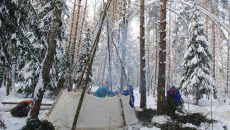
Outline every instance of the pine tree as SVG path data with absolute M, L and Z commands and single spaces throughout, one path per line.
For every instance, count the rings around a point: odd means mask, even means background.
M 196 103 L 197 105 L 199 100 L 202 96 L 202 94 L 207 94 L 211 92 L 213 92 L 213 85 L 212 76 L 210 72 L 210 68 L 211 56 L 209 49 L 209 43 L 206 39 L 205 33 L 204 32 L 204 28 L 201 14 L 197 9 L 193 7 L 190 13 L 188 13 L 192 16 L 190 17 L 192 22 L 191 21 L 189 29 L 190 31 L 190 35 L 191 37 L 186 51 L 184 55 L 183 70 L 183 76 L 181 82 L 181 86 L 186 95 L 192 95 L 196 97 Z

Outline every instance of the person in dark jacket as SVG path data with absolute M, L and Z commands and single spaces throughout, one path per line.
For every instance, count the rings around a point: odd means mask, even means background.
M 174 86 L 172 86 L 167 92 L 167 114 L 170 116 L 175 116 L 175 111 L 180 107 L 178 106 L 182 106 L 182 100 L 179 90 Z
M 103 82 L 102 84 L 96 91 L 93 95 L 99 97 L 104 98 L 102 97 L 109 96 L 114 96 L 117 94 L 111 90 L 108 86 L 108 83 L 107 82 Z
M 130 84 L 127 90 L 123 90 L 121 93 L 122 95 L 126 95 L 124 96 L 130 95 L 130 98 L 129 103 L 132 108 L 134 108 L 134 103 L 135 99 L 133 91 L 133 86 L 131 85 Z

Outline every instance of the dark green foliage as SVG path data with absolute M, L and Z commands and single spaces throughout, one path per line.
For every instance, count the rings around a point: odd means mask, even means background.
M 36 130 L 38 127 L 39 129 L 39 127 L 41 123 L 41 121 L 37 118 L 28 118 L 26 123 L 26 127 L 25 125 L 21 130 Z
M 173 118 L 179 122 L 186 124 L 186 123 L 190 123 L 197 126 L 200 126 L 201 123 L 206 123 L 204 122 L 209 123 L 213 123 L 217 121 L 212 120 L 205 118 L 207 117 L 199 113 L 192 113 L 194 114 L 190 114 L 181 116 L 175 116 L 177 117 Z
M 47 121 L 48 120 L 43 120 L 41 123 L 39 128 L 35 130 L 55 130 L 55 129 L 52 123 Z
M 152 119 L 154 115 L 157 115 L 157 111 L 152 109 L 145 109 L 142 111 L 138 111 L 137 110 L 136 115 L 139 121 L 141 121 L 143 124 L 144 125 L 151 128 L 152 127 L 154 126 L 160 128 L 162 130 L 198 130 L 194 127 L 184 127 L 183 124 L 189 123 L 194 125 L 196 126 L 200 126 L 201 123 L 214 123 L 217 121 L 208 119 L 207 120 L 206 116 L 199 113 L 195 113 L 191 114 L 177 115 L 173 116 L 171 120 L 170 120 L 164 124 L 160 124 L 152 122 Z
M 10 66 L 12 61 L 11 56 L 11 54 L 10 47 L 11 49 L 14 44 L 8 44 L 11 43 L 11 38 L 12 34 L 16 33 L 17 29 L 17 19 L 15 14 L 17 10 L 16 5 L 11 1 L 13 0 L 0 0 L 0 5 L 2 9 L 1 8 L 0 15 L 0 20 L 1 24 L 0 29 L 0 55 L 0 71 L 2 74 L 3 70 L 11 69 L 10 68 Z
M 160 130 L 198 130 L 194 127 L 182 127 L 182 124 L 190 123 L 197 126 L 200 126 L 201 123 L 213 123 L 217 121 L 212 120 L 205 118 L 207 117 L 199 113 L 192 113 L 194 114 L 183 115 L 181 116 L 177 115 L 172 118 L 173 120 L 174 121 L 170 121 L 164 124 L 154 124 L 158 127 L 162 129 Z
M 143 111 L 137 111 L 137 117 L 139 121 L 140 121 L 145 125 L 146 125 L 150 124 L 154 115 L 156 115 L 156 110 L 150 109 L 143 109 Z
M 55 130 L 55 129 L 52 123 L 47 121 L 48 120 L 43 120 L 41 121 L 37 118 L 28 118 L 26 123 L 26 127 L 25 125 L 21 130 Z
M 28 105 L 24 104 L 20 104 L 10 110 L 11 115 L 15 117 L 26 117 L 27 116 L 30 109 L 30 107 Z
M 0 120 L 0 129 L 4 129 L 5 130 L 7 128 L 4 122 Z
M 196 128 L 192 127 L 182 127 L 182 124 L 181 124 L 177 122 L 168 122 L 165 124 L 159 125 L 159 128 L 161 128 L 161 130 L 198 130 Z

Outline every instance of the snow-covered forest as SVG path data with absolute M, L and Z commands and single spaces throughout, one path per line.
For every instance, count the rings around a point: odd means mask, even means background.
M 0 0 L 0 122 L 0 129 L 13 130 L 33 130 L 44 130 L 39 128 L 25 128 L 30 120 L 37 119 L 42 121 L 51 110 L 58 106 L 57 102 L 62 100 L 64 92 L 79 94 L 79 98 L 75 97 L 77 101 L 71 103 L 76 105 L 71 118 L 71 125 L 64 129 L 75 130 L 81 117 L 82 109 L 86 110 L 84 100 L 88 100 L 97 89 L 104 82 L 108 83 L 109 89 L 117 94 L 122 95 L 123 90 L 129 90 L 130 85 L 134 87 L 135 106 L 132 110 L 139 121 L 129 124 L 125 117 L 127 111 L 122 98 L 118 95 L 122 111 L 123 125 L 118 128 L 133 130 L 139 129 L 144 130 L 175 130 L 179 129 L 186 130 L 217 130 L 221 129 L 226 130 L 230 129 L 230 27 L 230 0 Z M 182 113 L 176 111 L 177 117 L 167 115 L 168 109 L 167 92 L 172 86 L 176 86 L 182 96 L 183 102 Z M 28 115 L 22 118 L 12 116 L 10 111 L 19 101 L 33 99 Z M 53 105 L 44 108 L 44 102 Z M 97 128 L 92 126 L 84 129 Z M 192 123 L 192 117 L 197 119 Z M 57 130 L 59 130 L 49 118 Z M 5 104 L 2 102 L 10 102 Z M 16 102 L 13 106 L 12 102 Z

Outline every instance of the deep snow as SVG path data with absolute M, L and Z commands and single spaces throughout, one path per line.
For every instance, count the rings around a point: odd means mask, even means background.
M 213 100 L 212 103 L 212 112 L 213 110 L 212 117 L 213 119 L 218 121 L 219 122 L 213 124 L 213 130 L 224 130 L 225 125 L 227 129 L 230 129 L 230 105 L 220 100 Z M 7 128 L 6 130 L 18 130 L 24 126 L 27 118 L 22 118 L 12 117 L 8 109 L 12 107 L 12 105 L 4 105 L 0 104 L 0 120 L 2 120 L 5 124 Z M 211 101 L 209 100 L 204 100 L 204 99 L 200 101 L 200 105 L 199 106 L 195 105 L 193 105 L 190 103 L 185 103 L 184 107 L 188 113 L 194 113 L 199 112 L 205 115 L 209 118 L 211 118 Z M 24 100 L 24 98 L 20 98 L 16 97 L 13 95 L 5 96 L 5 88 L 3 87 L 1 88 L 0 89 L 0 101 L 15 101 L 13 102 Z M 172 118 L 165 116 L 154 116 L 152 120 L 152 122 L 158 123 L 159 124 L 163 124 Z M 156 98 L 151 95 L 147 97 L 147 107 L 149 108 L 156 109 Z M 160 128 L 155 127 L 149 128 L 145 126 L 141 126 L 139 123 L 137 129 L 144 130 L 160 130 Z M 204 123 L 197 129 L 203 130 L 207 130 L 205 129 L 211 130 L 212 126 L 209 124 L 205 124 Z M 140 95 L 136 90 L 135 92 L 135 105 L 139 107 L 139 99 Z M 49 110 L 41 110 L 40 113 L 39 118 L 43 119 L 48 111 Z M 46 103 L 50 103 L 54 102 L 52 100 L 44 99 L 43 102 Z M 186 123 L 188 124 L 184 124 L 184 126 L 191 126 L 196 127 L 196 126 Z M 128 129 L 131 130 L 131 128 Z

